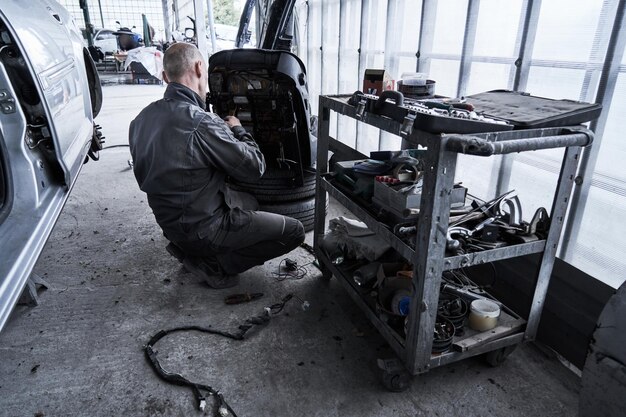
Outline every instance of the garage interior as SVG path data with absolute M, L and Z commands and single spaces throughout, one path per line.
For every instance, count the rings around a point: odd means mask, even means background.
M 160 330 L 197 325 L 231 332 L 289 294 L 294 296 L 266 325 L 255 327 L 241 341 L 195 332 L 171 334 L 156 347 L 163 368 L 219 390 L 237 416 L 623 416 L 626 397 L 626 351 L 623 347 L 626 299 L 624 250 L 626 246 L 626 172 L 623 168 L 626 148 L 620 123 L 626 122 L 626 0 L 567 1 L 563 0 L 461 0 L 453 2 L 438 0 L 312 0 L 295 2 L 290 36 L 291 50 L 305 65 L 309 99 L 312 129 L 324 126 L 351 159 L 367 158 L 371 152 L 407 149 L 402 137 L 332 111 L 325 119 L 319 96 L 348 95 L 361 90 L 367 69 L 383 70 L 396 82 L 405 73 L 424 73 L 436 82 L 436 95 L 461 98 L 493 90 L 523 91 L 533 96 L 601 104 L 602 112 L 585 126 L 594 132 L 593 144 L 583 149 L 562 230 L 535 340 L 523 342 L 497 366 L 490 366 L 482 353 L 414 375 L 402 392 L 391 392 L 381 380 L 380 358 L 395 358 L 394 349 L 335 278 L 324 279 L 324 267 L 304 246 L 287 255 L 303 268 L 301 274 L 284 275 L 284 256 L 242 273 L 238 288 L 211 290 L 164 250 L 167 242 L 134 178 L 128 146 L 128 125 L 146 105 L 163 97 L 166 83 L 142 81 L 116 63 L 98 63 L 104 96 L 103 107 L 96 120 L 107 139 L 98 161 L 86 163 L 33 271 L 50 285 L 39 294 L 37 306 L 18 305 L 0 333 L 0 416 L 106 415 L 143 416 L 219 415 L 212 397 L 201 412 L 190 389 L 161 381 L 144 355 L 145 345 Z M 559 177 L 563 149 L 547 149 L 481 158 L 459 154 L 454 181 L 488 200 L 515 188 L 527 217 L 543 206 L 549 210 Z M 78 0 L 61 1 L 82 28 L 87 14 L 95 26 L 105 27 L 118 18 L 122 26 L 142 27 L 141 13 L 166 40 L 196 17 L 196 33 L 199 48 L 208 57 L 218 52 L 209 32 L 218 21 L 206 9 L 224 3 L 216 0 L 88 0 L 84 9 Z M 536 253 L 467 268 L 473 280 L 489 282 L 490 291 L 505 305 L 527 320 L 531 313 L 541 255 Z M 258 1 L 249 27 L 253 44 L 259 37 L 271 1 Z M 359 218 L 331 195 L 324 225 L 336 217 Z M 263 293 L 259 299 L 227 306 L 223 299 L 234 293 Z M 315 231 L 308 231 L 305 243 L 317 249 Z M 234 1 L 237 12 L 246 3 Z

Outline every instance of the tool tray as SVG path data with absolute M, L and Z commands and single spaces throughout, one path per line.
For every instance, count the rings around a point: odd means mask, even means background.
M 449 116 L 428 114 L 417 111 L 413 113 L 415 118 L 413 128 L 432 133 L 482 133 L 512 130 L 514 125 L 508 124 L 500 124 L 468 119 L 457 118 Z M 400 123 L 404 123 L 406 118 L 412 111 L 415 107 L 411 105 L 413 99 L 405 99 L 401 92 L 391 91 L 385 91 L 380 98 L 372 95 L 363 95 L 362 97 L 366 100 L 365 111 L 376 114 L 388 117 Z M 500 118 L 489 116 L 494 119 L 504 120 Z M 443 98 L 440 95 L 433 98 Z
M 507 90 L 494 90 L 465 97 L 467 101 L 474 105 L 476 112 L 484 114 L 485 116 L 509 121 L 517 129 L 524 129 L 568 126 L 580 124 L 597 119 L 603 107 L 599 104 L 587 103 L 564 99 L 558 100 L 533 96 L 526 93 Z

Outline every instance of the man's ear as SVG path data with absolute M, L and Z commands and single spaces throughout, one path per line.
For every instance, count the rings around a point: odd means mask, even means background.
M 200 61 L 196 61 L 194 67 L 195 73 L 198 78 L 201 78 L 203 73 L 202 72 L 202 67 L 203 63 L 202 60 L 198 60 Z
M 170 82 L 165 72 L 166 71 L 162 71 L 162 75 L 163 81 L 164 81 L 169 84 Z

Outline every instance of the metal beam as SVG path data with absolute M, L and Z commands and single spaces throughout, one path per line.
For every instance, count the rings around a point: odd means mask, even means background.
M 100 15 L 102 28 L 105 28 L 105 24 L 104 22 L 102 9 L 101 0 L 98 0 L 99 11 Z
M 175 30 L 180 30 L 180 16 L 179 11 L 178 0 L 172 0 L 172 10 L 174 11 L 175 23 Z
M 416 54 L 417 59 L 416 68 L 416 72 L 429 73 L 432 49 L 433 47 L 437 9 L 437 2 L 434 0 L 423 0 L 420 26 L 418 50 Z
M 369 15 L 369 10 L 370 0 L 363 0 L 361 3 L 361 19 L 358 54 L 358 76 L 360 81 L 362 79 L 361 74 L 364 73 L 365 67 L 364 56 L 362 52 L 365 36 L 365 29 L 366 31 Z M 362 123 L 357 123 L 356 135 L 355 142 L 355 149 L 359 150 L 359 141 L 363 135 L 365 127 Z M 358 88 L 360 91 L 361 87 Z
M 589 87 L 595 86 L 598 81 L 598 77 L 601 76 L 601 66 L 596 64 L 600 62 L 603 58 L 612 32 L 610 23 L 611 17 L 615 15 L 615 6 L 618 4 L 612 0 L 604 0 L 597 26 L 589 58 L 585 70 L 585 74 L 579 98 L 579 100 L 589 102 L 593 100 L 594 89 Z
M 203 0 L 194 0 L 194 9 L 196 33 L 197 46 L 204 59 L 204 63 L 208 63 L 208 54 L 206 36 L 206 22 L 205 15 L 204 4 Z
M 79 5 L 82 10 L 85 23 L 85 33 L 87 38 L 88 46 L 94 46 L 93 37 L 93 31 L 94 27 L 90 20 L 89 10 L 87 0 L 79 0 Z
M 170 16 L 170 11 L 168 7 L 168 0 L 162 0 L 163 19 L 165 34 L 166 42 L 170 42 L 172 39 L 171 27 Z
M 513 91 L 524 91 L 527 87 L 528 78 L 531 65 L 531 59 L 535 41 L 538 23 L 541 7 L 541 0 L 527 0 L 520 40 L 518 57 L 515 63 L 516 70 L 513 83 Z M 509 190 L 510 180 L 514 158 L 512 155 L 502 155 L 498 169 L 497 180 L 495 188 L 495 196 L 500 195 Z
M 457 97 L 461 97 L 465 95 L 471 72 L 472 58 L 474 49 L 476 34 L 477 24 L 480 6 L 480 0 L 469 0 L 468 5 L 466 18 L 464 35 L 457 88 Z
M 215 25 L 213 11 L 213 4 L 212 0 L 207 0 L 207 4 L 208 24 L 209 28 L 212 48 L 212 53 L 217 52 L 217 45 L 216 38 Z
M 524 26 L 518 58 L 515 64 L 517 68 L 513 85 L 514 91 L 522 91 L 526 89 L 531 62 L 531 58 L 534 46 L 541 6 L 541 0 L 528 0 L 524 21 Z
M 577 241 L 590 190 L 593 173 L 595 169 L 612 100 L 626 43 L 626 0 L 619 0 L 605 59 L 604 65 L 595 102 L 603 104 L 603 110 L 599 118 L 591 124 L 590 128 L 595 132 L 596 138 L 593 144 L 585 149 L 582 155 L 578 177 L 583 183 L 574 189 L 571 207 L 565 227 L 559 257 L 564 258 L 572 244 Z

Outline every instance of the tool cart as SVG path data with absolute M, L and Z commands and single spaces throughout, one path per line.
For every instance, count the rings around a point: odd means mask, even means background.
M 418 129 L 426 124 L 415 123 L 416 115 L 410 111 L 395 119 L 370 112 L 364 100 L 354 102 L 349 95 L 320 96 L 317 163 L 316 209 L 314 247 L 325 278 L 335 276 L 355 302 L 363 311 L 397 355 L 398 359 L 378 360 L 383 373 L 383 382 L 388 389 L 398 391 L 406 389 L 412 377 L 436 367 L 484 353 L 492 364 L 501 362 L 516 344 L 535 339 L 562 228 L 576 174 L 582 148 L 592 142 L 593 134 L 582 126 L 510 130 L 485 133 L 459 134 L 432 133 Z M 450 200 L 454 184 L 457 155 L 461 153 L 480 158 L 549 148 L 565 148 L 559 177 L 551 208 L 549 229 L 543 239 L 457 255 L 446 254 L 446 235 L 449 225 Z M 403 138 L 405 147 L 425 149 L 423 160 L 424 173 L 414 245 L 409 245 L 397 235 L 370 210 L 334 184 L 328 171 L 329 150 L 356 153 L 350 147 L 329 136 L 331 110 Z M 497 327 L 485 332 L 468 330 L 461 336 L 454 336 L 454 342 L 449 350 L 433 354 L 433 343 L 442 272 L 537 253 L 542 254 L 530 315 L 526 321 L 504 306 Z M 326 220 L 325 213 L 327 194 L 334 198 L 363 222 L 384 242 L 389 245 L 413 266 L 410 308 L 403 332 L 393 328 L 355 282 L 351 272 L 334 263 L 323 246 Z

